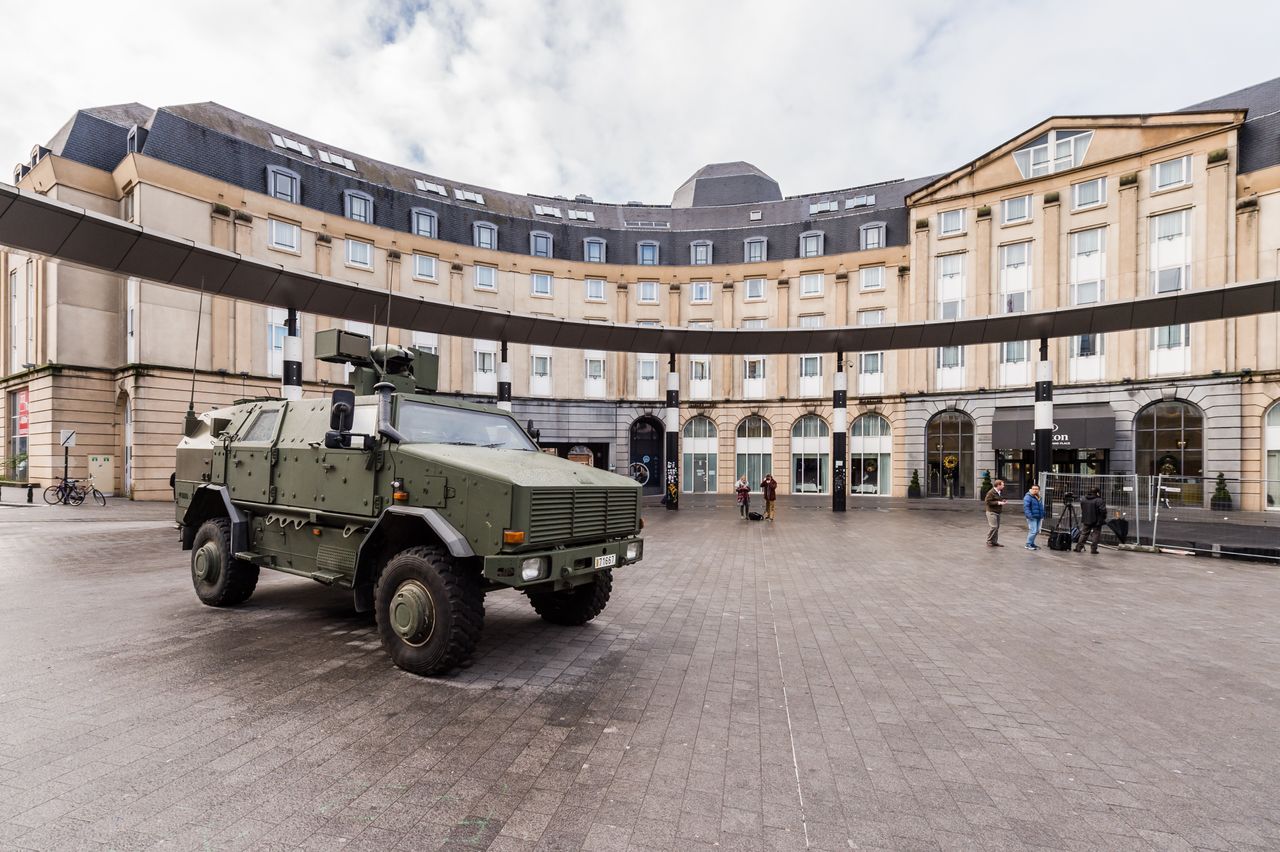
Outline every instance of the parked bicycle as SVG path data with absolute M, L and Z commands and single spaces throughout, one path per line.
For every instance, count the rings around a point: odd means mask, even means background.
M 62 504 L 76 506 L 83 504 L 85 500 L 91 498 L 98 506 L 105 506 L 106 502 L 105 495 L 94 486 L 91 478 L 83 481 L 72 479 L 60 478 L 58 483 L 47 488 L 43 494 L 45 502 L 51 505 Z

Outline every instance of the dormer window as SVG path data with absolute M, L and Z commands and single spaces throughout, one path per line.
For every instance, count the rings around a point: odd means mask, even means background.
M 344 212 L 347 218 L 364 223 L 373 223 L 374 217 L 374 207 L 372 197 L 365 193 L 354 190 L 345 190 L 344 195 Z
M 294 171 L 277 166 L 269 165 L 266 169 L 267 193 L 274 198 L 291 203 L 300 203 L 300 176 Z
M 1013 156 L 1023 178 L 1033 178 L 1077 167 L 1082 163 L 1093 134 L 1093 130 L 1053 130 L 1042 135 L 1014 152 Z
M 412 232 L 416 235 L 424 237 L 433 238 L 437 237 L 437 216 L 433 211 L 423 208 L 413 208 L 411 212 L 411 218 Z
M 711 263 L 712 259 L 712 242 L 703 240 L 691 243 L 691 257 L 690 261 L 691 265 L 707 265 Z
M 553 236 L 547 232 L 535 231 L 530 234 L 530 254 L 535 257 L 550 258 L 553 256 Z

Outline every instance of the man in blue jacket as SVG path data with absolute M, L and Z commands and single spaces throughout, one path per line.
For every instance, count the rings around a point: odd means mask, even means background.
M 1038 485 L 1032 485 L 1024 496 L 1023 503 L 1029 531 L 1026 543 L 1023 548 L 1030 550 L 1038 550 L 1036 543 L 1036 538 L 1040 531 L 1045 513 L 1044 507 L 1039 495 L 1040 490 Z

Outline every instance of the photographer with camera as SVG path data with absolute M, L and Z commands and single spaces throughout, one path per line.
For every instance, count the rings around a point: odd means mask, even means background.
M 1081 499 L 1081 520 L 1083 529 L 1074 549 L 1077 553 L 1083 551 L 1086 540 L 1090 540 L 1091 554 L 1098 554 L 1102 527 L 1107 517 L 1107 506 L 1097 487 L 1089 489 L 1085 497 Z

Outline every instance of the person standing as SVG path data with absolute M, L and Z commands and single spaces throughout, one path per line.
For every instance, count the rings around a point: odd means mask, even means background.
M 1082 552 L 1086 542 L 1091 537 L 1091 554 L 1098 554 L 1102 527 L 1106 520 L 1107 514 L 1107 508 L 1098 488 L 1094 487 L 1090 489 L 1081 501 L 1081 521 L 1083 529 L 1075 548 L 1075 552 Z
M 1045 513 L 1044 507 L 1039 495 L 1039 485 L 1032 485 L 1023 499 L 1024 516 L 1026 517 L 1028 526 L 1028 534 L 1027 541 L 1024 547 L 1029 550 L 1039 550 L 1035 540 L 1040 531 Z
M 760 488 L 765 504 L 765 511 L 764 515 L 765 519 L 770 521 L 774 520 L 774 515 L 777 490 L 777 482 L 769 472 L 760 483 Z
M 748 520 L 750 488 L 746 475 L 744 473 L 738 480 L 735 486 L 736 497 L 740 510 L 741 517 Z
M 984 501 L 986 517 L 989 525 L 989 531 L 987 537 L 987 547 L 1002 547 L 998 540 L 1002 509 L 1007 501 L 1003 497 L 1004 480 L 996 479 L 993 487 L 987 494 Z

